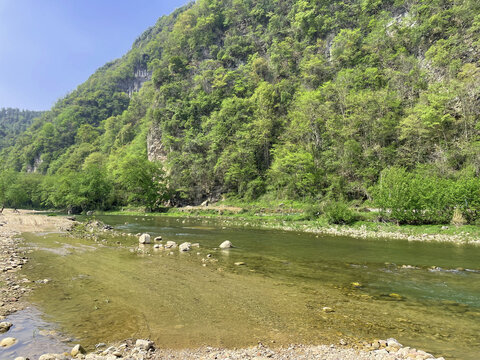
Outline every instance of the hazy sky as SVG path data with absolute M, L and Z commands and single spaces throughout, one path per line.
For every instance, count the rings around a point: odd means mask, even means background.
M 128 51 L 136 38 L 160 17 L 187 3 L 188 0 L 7 0 L 0 0 L 0 107 L 13 107 L 32 110 L 47 110 L 59 99 L 74 89 L 83 82 L 98 68 L 107 62 L 120 57 Z

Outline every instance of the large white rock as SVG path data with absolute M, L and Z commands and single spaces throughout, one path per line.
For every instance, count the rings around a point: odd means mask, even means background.
M 148 350 L 153 347 L 153 342 L 149 340 L 142 339 L 138 339 L 137 341 L 136 339 L 135 347 L 140 349 L 143 350 Z
M 139 243 L 142 244 L 150 244 L 151 240 L 151 238 L 149 234 L 143 233 L 145 234 L 142 234 L 139 238 Z
M 0 346 L 3 347 L 9 347 L 15 344 L 18 341 L 14 338 L 12 337 L 8 337 L 3 339 L 0 341 Z
M 219 249 L 228 249 L 233 247 L 232 243 L 230 241 L 226 240 L 227 241 L 222 242 L 219 247 L 221 248 Z
M 179 245 L 179 251 L 186 252 L 191 250 L 191 247 L 193 245 L 189 242 L 185 242 Z

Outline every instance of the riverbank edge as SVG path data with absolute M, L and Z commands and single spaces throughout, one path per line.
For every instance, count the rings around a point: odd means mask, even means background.
M 239 213 L 235 216 L 222 214 L 223 207 L 209 208 L 193 207 L 175 208 L 163 213 L 147 212 L 136 210 L 130 210 L 99 212 L 95 212 L 94 215 L 116 215 L 139 216 L 173 217 L 199 219 L 207 221 L 213 221 L 222 226 L 230 226 L 244 228 L 251 228 L 310 233 L 321 235 L 344 236 L 360 239 L 378 239 L 385 240 L 389 239 L 443 243 L 450 243 L 458 245 L 471 245 L 480 246 L 480 226 L 467 226 L 431 225 L 411 226 L 369 222 L 359 222 L 354 225 L 330 225 L 314 220 L 286 220 L 282 217 L 266 217 L 262 215 L 255 215 L 243 216 Z

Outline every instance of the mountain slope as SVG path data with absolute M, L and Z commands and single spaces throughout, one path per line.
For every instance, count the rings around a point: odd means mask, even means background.
M 4 168 L 26 171 L 34 165 L 37 172 L 62 177 L 84 171 L 94 164 L 113 187 L 108 205 L 93 202 L 88 206 L 110 206 L 143 201 L 138 197 L 124 195 L 136 187 L 125 183 L 125 162 L 133 157 L 141 170 L 146 168 L 145 159 L 160 161 L 165 186 L 162 199 L 168 197 L 177 203 L 198 202 L 208 197 L 217 198 L 222 194 L 252 199 L 265 195 L 278 198 L 323 198 L 367 199 L 373 196 L 372 187 L 378 182 L 382 170 L 392 166 L 449 179 L 478 175 L 480 168 L 479 146 L 480 82 L 480 4 L 473 0 L 448 1 L 440 0 L 296 0 L 199 0 L 160 20 L 140 37 L 126 56 L 101 68 L 85 83 L 59 102 L 24 134 L 15 145 L 1 152 Z M 48 195 L 43 203 L 53 202 Z
M 2 108 L 0 111 L 0 150 L 5 147 L 13 145 L 16 137 L 26 130 L 32 123 L 35 118 L 39 117 L 43 113 L 40 111 L 35 111 L 23 110 L 11 108 Z

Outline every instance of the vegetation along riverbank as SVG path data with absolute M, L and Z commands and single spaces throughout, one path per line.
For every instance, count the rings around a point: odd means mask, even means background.
M 147 216 L 196 217 L 228 226 L 245 227 L 255 227 L 259 228 L 306 232 L 340 236 L 349 236 L 359 238 L 397 239 L 412 241 L 423 241 L 446 242 L 458 244 L 465 244 L 480 245 L 480 226 L 463 224 L 427 225 L 401 225 L 396 223 L 383 221 L 381 213 L 378 209 L 359 208 L 348 208 L 343 206 L 339 209 L 326 209 L 329 213 L 322 212 L 321 207 L 297 202 L 281 202 L 278 201 L 254 205 L 235 202 L 210 203 L 202 206 L 188 206 L 181 208 L 172 208 L 158 213 L 146 212 L 140 208 L 128 208 L 117 211 L 97 212 L 93 214 L 132 215 Z

